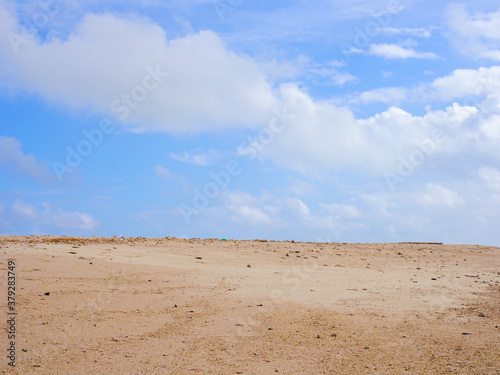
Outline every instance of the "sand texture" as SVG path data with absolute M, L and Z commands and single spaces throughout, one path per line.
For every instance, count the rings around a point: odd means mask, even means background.
M 299 243 L 289 242 L 182 239 L 35 237 L 4 237 L 0 238 L 0 291 L 2 319 L 0 373 L 7 374 L 329 374 L 500 374 L 500 248 L 467 245 Z M 11 258 L 16 263 L 16 368 L 8 367 L 7 282 L 8 262 Z

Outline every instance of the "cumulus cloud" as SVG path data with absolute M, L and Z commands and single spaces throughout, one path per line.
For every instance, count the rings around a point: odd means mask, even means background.
M 454 104 L 444 110 L 430 111 L 422 116 L 415 116 L 397 107 L 391 107 L 386 111 L 366 119 L 356 119 L 354 113 L 348 108 L 336 106 L 328 101 L 320 102 L 312 100 L 305 92 L 295 85 L 283 85 L 281 89 L 285 103 L 293 118 L 283 131 L 276 135 L 268 147 L 263 150 L 263 154 L 279 164 L 306 174 L 320 173 L 323 168 L 329 170 L 342 170 L 356 167 L 359 172 L 364 171 L 383 173 L 395 169 L 401 158 L 412 150 L 419 149 L 419 145 L 433 138 L 435 130 L 440 129 L 446 132 L 451 144 L 439 143 L 433 150 L 433 155 L 457 153 L 461 148 L 465 131 L 462 126 L 478 111 L 473 107 L 466 107 Z
M 468 13 L 463 4 L 454 4 L 448 7 L 447 14 L 447 24 L 449 31 L 450 38 L 460 52 L 464 53 L 471 57 L 476 59 L 481 58 L 496 61 L 500 61 L 500 29 L 498 26 L 500 23 L 500 11 L 493 12 L 489 13 L 477 12 L 473 14 Z
M 10 36 L 0 40 L 0 61 L 6 74 L 4 78 L 11 85 L 42 96 L 48 101 L 70 108 L 82 108 L 110 116 L 118 122 L 139 131 L 190 132 L 238 127 L 257 126 L 266 123 L 277 102 L 271 86 L 255 61 L 248 57 L 230 51 L 216 34 L 210 31 L 204 31 L 176 39 L 168 39 L 164 30 L 147 19 L 139 18 L 121 18 L 108 14 L 87 14 L 76 28 L 64 39 L 53 37 L 42 42 L 38 37 L 26 38 L 18 21 L 0 2 L 0 34 Z
M 22 150 L 21 143 L 16 138 L 10 137 L 0 136 L 0 168 L 5 168 L 8 170 L 21 175 L 27 176 L 41 183 L 47 183 L 55 181 L 55 177 L 46 166 L 38 162 L 33 154 L 25 154 Z
M 481 67 L 477 69 L 458 69 L 454 71 L 449 75 L 438 78 L 431 83 L 428 89 L 427 99 L 451 100 L 468 96 L 476 96 L 478 99 L 483 97 L 493 95 L 500 96 L 500 66 L 493 66 L 489 68 Z
M 500 98 L 500 66 L 493 66 L 488 68 L 482 67 L 475 69 L 457 69 L 445 76 L 437 78 L 433 81 L 429 83 L 417 85 L 413 87 L 395 87 L 379 88 L 363 92 L 351 99 L 350 102 L 355 104 L 362 103 L 371 103 L 375 102 L 396 104 L 403 102 L 415 102 L 442 101 L 447 102 L 458 99 L 464 98 L 468 98 L 468 103 L 479 106 L 485 98 L 491 97 Z

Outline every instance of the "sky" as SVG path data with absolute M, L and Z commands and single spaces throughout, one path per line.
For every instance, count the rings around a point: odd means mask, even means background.
M 285 1 L 239 0 L 87 0 L 0 0 L 0 234 L 36 235 L 127 236 L 287 240 L 329 242 L 389 242 L 412 241 L 500 246 L 500 6 L 494 1 L 366 0 L 289 0 Z

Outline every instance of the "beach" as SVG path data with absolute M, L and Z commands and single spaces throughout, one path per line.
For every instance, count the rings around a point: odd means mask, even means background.
M 0 236 L 0 261 L 3 329 L 0 340 L 4 354 L 0 361 L 2 374 L 404 374 L 500 374 L 500 247 L 419 243 L 369 244 L 294 242 L 290 241 L 154 238 L 96 238 L 37 236 Z M 15 265 L 15 367 L 9 365 L 8 281 L 9 261 Z

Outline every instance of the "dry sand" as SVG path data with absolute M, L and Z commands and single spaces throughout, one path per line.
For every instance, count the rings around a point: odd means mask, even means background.
M 125 238 L 9 237 L 0 237 L 0 262 L 3 330 L 0 339 L 2 344 L 1 373 L 10 374 L 362 374 L 500 374 L 500 248 L 479 246 L 424 244 L 358 244 L 204 240 Z M 15 258 L 17 315 L 16 336 L 16 366 L 14 370 L 7 365 L 7 262 Z

